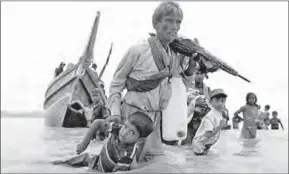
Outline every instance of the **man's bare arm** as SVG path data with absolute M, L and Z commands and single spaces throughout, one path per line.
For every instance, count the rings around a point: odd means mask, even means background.
M 125 88 L 125 83 L 127 79 L 128 76 L 132 70 L 135 63 L 140 55 L 135 47 L 131 47 L 123 57 L 118 66 L 114 74 L 113 79 L 110 85 L 110 93 L 108 99 L 108 108 L 109 108 L 111 112 L 111 116 L 120 116 L 121 94 L 122 92 Z

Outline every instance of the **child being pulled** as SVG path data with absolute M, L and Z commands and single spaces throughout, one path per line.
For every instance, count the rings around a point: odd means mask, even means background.
M 113 122 L 109 124 L 103 120 L 95 120 L 91 126 L 85 137 L 81 143 L 77 145 L 77 154 L 82 153 L 87 147 L 94 136 L 96 131 L 102 128 L 109 129 L 109 134 L 104 145 L 103 146 L 101 152 L 97 155 L 86 153 L 76 156 L 64 161 L 54 161 L 53 164 L 65 164 L 76 167 L 80 167 L 87 166 L 91 169 L 101 172 L 107 172 L 126 171 L 130 170 L 131 165 L 133 161 L 137 161 L 140 149 L 139 144 L 143 139 L 150 135 L 153 130 L 153 121 L 145 114 L 141 112 L 135 112 L 129 116 L 127 120 L 123 125 L 119 123 Z
M 206 155 L 213 144 L 215 144 L 218 139 L 220 135 L 221 130 L 226 124 L 226 119 L 223 118 L 222 111 L 224 111 L 227 94 L 221 89 L 216 89 L 211 92 L 210 103 L 212 107 L 211 109 L 203 118 L 200 125 L 192 142 L 193 152 L 194 150 L 195 155 Z
M 246 97 L 246 105 L 241 107 L 241 108 L 234 113 L 234 115 L 239 117 L 238 114 L 242 112 L 243 116 L 243 125 L 241 133 L 241 137 L 242 137 L 245 139 L 252 139 L 256 138 L 257 126 L 258 108 L 259 108 L 257 104 L 257 98 L 255 94 L 253 93 L 248 93 Z

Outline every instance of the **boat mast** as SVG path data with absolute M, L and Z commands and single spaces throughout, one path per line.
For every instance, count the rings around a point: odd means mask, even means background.
M 93 25 L 89 39 L 86 47 L 84 51 L 82 56 L 80 57 L 79 61 L 83 66 L 83 68 L 87 68 L 91 63 L 93 59 L 93 51 L 95 43 L 96 36 L 99 22 L 100 17 L 100 13 L 101 12 L 97 11 L 97 14 Z

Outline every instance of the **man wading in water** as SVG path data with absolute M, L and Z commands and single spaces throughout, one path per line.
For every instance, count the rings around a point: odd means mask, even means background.
M 188 90 L 188 116 L 189 118 L 192 114 L 193 115 L 189 122 L 188 121 L 187 130 L 188 130 L 186 139 L 180 144 L 184 145 L 187 144 L 191 144 L 197 130 L 202 120 L 202 119 L 205 115 L 210 110 L 208 107 L 208 101 L 210 101 L 210 95 L 211 91 L 209 87 L 205 85 L 204 80 L 206 76 L 207 78 L 207 71 L 206 67 L 202 66 L 200 66 L 196 71 L 194 75 L 194 80 Z M 205 96 L 203 97 L 197 97 L 201 95 Z
M 171 96 L 171 88 L 170 79 L 173 77 L 183 78 L 186 84 L 192 81 L 192 76 L 196 67 L 196 63 L 192 58 L 188 63 L 188 69 L 182 69 L 182 64 L 185 56 L 178 54 L 171 50 L 169 45 L 177 36 L 183 18 L 183 14 L 182 10 L 176 2 L 163 2 L 156 8 L 152 17 L 152 22 L 153 26 L 156 31 L 156 36 L 151 36 L 143 41 L 130 47 L 120 62 L 114 74 L 110 87 L 108 102 L 108 105 L 111 111 L 111 119 L 126 120 L 125 116 L 137 111 L 143 112 L 150 116 L 155 122 L 155 128 L 153 133 L 147 138 L 147 142 L 142 152 L 146 152 L 144 158 L 140 157 L 139 161 L 147 161 L 151 158 L 164 154 L 163 146 L 161 142 L 160 125 L 160 119 L 162 112 L 167 106 Z M 121 102 L 122 97 L 121 94 L 125 88 L 128 91 Z

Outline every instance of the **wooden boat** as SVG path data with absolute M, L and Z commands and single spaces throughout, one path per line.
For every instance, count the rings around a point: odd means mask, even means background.
M 66 70 L 53 79 L 53 81 L 49 85 L 46 91 L 45 96 L 44 106 L 45 114 L 45 125 L 49 127 L 86 127 L 87 122 L 86 118 L 82 115 L 73 114 L 73 110 L 69 109 L 68 106 L 71 102 L 75 101 L 79 101 L 79 104 L 75 104 L 74 109 L 78 110 L 84 106 L 86 107 L 92 104 L 91 95 L 91 90 L 94 88 L 100 88 L 98 75 L 95 71 L 90 69 L 90 65 L 93 59 L 93 50 L 100 16 L 100 12 L 97 13 L 88 42 L 87 46 L 83 54 L 80 58 L 77 64 L 67 68 Z M 81 124 L 78 122 L 82 122 Z

